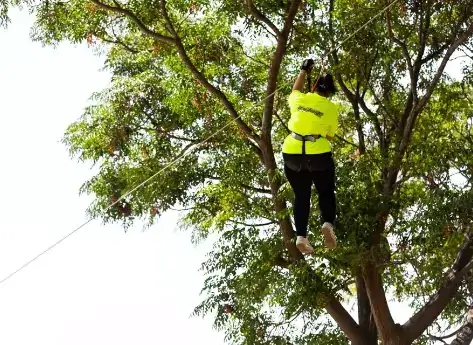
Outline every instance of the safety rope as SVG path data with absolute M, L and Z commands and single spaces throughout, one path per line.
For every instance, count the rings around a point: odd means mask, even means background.
M 207 142 L 232 124 L 242 116 L 244 112 L 228 122 L 222 127 L 212 134 L 200 142 L 196 144 L 183 154 L 179 156 L 166 165 L 161 169 L 150 177 L 123 195 L 107 207 L 104 211 L 105 212 L 116 205 L 122 200 L 147 184 L 164 171 L 169 168 L 188 155 L 195 149 Z M 1 280 L 0 285 L 25 268 L 33 262 L 48 252 L 68 238 L 90 223 L 95 218 L 91 218 L 85 222 L 37 255 Z M 400 0 L 394 0 L 393 2 L 384 8 L 354 32 L 347 37 L 339 44 L 334 48 L 322 56 L 321 61 L 323 61 L 331 54 L 336 51 L 345 43 L 355 35 L 366 27 L 378 17 L 388 10 L 391 7 Z M 284 83 L 283 85 L 267 96 L 259 103 L 255 103 L 252 107 L 248 108 L 247 111 L 251 110 L 261 103 L 262 103 L 282 89 L 288 83 Z

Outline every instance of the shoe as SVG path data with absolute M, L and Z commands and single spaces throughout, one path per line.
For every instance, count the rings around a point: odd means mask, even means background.
M 313 248 L 310 244 L 307 238 L 302 236 L 297 236 L 296 245 L 296 246 L 300 251 L 301 253 L 306 254 L 312 254 L 314 253 L 314 249 Z
M 330 249 L 334 249 L 337 245 L 336 241 L 337 239 L 333 229 L 333 225 L 331 223 L 325 222 L 323 225 L 321 230 L 324 237 L 325 246 Z

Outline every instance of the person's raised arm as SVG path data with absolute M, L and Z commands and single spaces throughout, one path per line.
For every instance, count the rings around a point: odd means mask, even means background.
M 302 92 L 303 91 L 303 87 L 306 79 L 306 75 L 311 72 L 312 69 L 314 65 L 314 61 L 311 59 L 305 59 L 301 67 L 301 70 L 297 77 L 292 89 L 294 91 L 298 91 Z
M 303 91 L 303 87 L 306 79 L 307 72 L 303 70 L 301 70 L 296 79 L 293 86 L 292 90 L 294 91 L 298 91 L 302 92 Z

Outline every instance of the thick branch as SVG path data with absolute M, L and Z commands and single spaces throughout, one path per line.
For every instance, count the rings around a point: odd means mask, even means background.
M 359 325 L 362 331 L 366 334 L 367 340 L 367 345 L 371 345 L 372 344 L 377 345 L 377 331 L 376 327 L 371 310 L 370 304 L 365 285 L 361 272 L 357 272 L 356 277 L 357 298 L 358 306 L 358 315 Z
M 388 343 L 397 337 L 400 336 L 398 332 L 387 303 L 386 296 L 382 283 L 382 279 L 375 263 L 370 260 L 363 266 L 363 276 L 366 288 L 366 292 L 368 296 L 371 307 L 371 311 L 380 337 L 383 343 Z
M 222 91 L 211 84 L 204 75 L 203 73 L 198 70 L 189 57 L 180 37 L 176 31 L 166 9 L 166 0 L 161 0 L 161 7 L 162 13 L 167 24 L 168 29 L 172 35 L 175 46 L 181 59 L 193 75 L 206 89 L 217 97 L 221 102 L 242 131 L 244 132 L 246 136 L 259 143 L 260 138 L 241 118 L 238 114 L 233 105 L 227 98 Z
M 138 18 L 136 14 L 131 11 L 120 6 L 112 6 L 101 2 L 97 0 L 90 0 L 99 7 L 108 11 L 122 14 L 126 16 L 137 25 L 137 26 L 143 33 L 152 37 L 158 40 L 169 43 L 174 43 L 174 39 L 171 37 L 162 35 L 150 29 Z
M 473 238 L 469 238 L 464 244 L 460 251 L 450 273 L 443 284 L 435 295 L 432 296 L 427 303 L 402 326 L 406 337 L 406 341 L 409 343 L 418 338 L 432 323 L 441 313 L 454 296 L 458 289 L 465 275 L 473 269 Z
M 337 323 L 341 329 L 351 342 L 354 345 L 367 345 L 366 340 L 366 335 L 360 327 L 346 310 L 336 299 L 330 298 L 325 306 L 326 310 L 330 315 Z
M 281 185 L 280 177 L 277 174 L 277 167 L 271 140 L 272 119 L 277 81 L 281 64 L 286 51 L 287 42 L 291 29 L 293 25 L 293 21 L 297 13 L 301 0 L 293 0 L 288 6 L 287 14 L 282 32 L 278 40 L 276 50 L 273 56 L 268 74 L 269 75 L 266 93 L 267 96 L 265 102 L 262 121 L 262 130 L 261 139 L 259 143 L 263 156 L 272 194 L 274 210 L 280 218 L 280 227 L 282 234 L 284 243 L 289 253 L 291 261 L 299 261 L 304 258 L 298 249 L 297 249 L 293 240 L 295 236 L 290 220 L 288 216 L 281 217 L 286 211 L 287 209 L 286 202 L 279 193 L 279 189 Z
M 265 102 L 262 125 L 262 138 L 267 146 L 271 146 L 271 130 L 275 93 L 277 84 L 277 80 L 281 64 L 286 51 L 287 41 L 296 15 L 301 2 L 301 0 L 293 0 L 290 4 L 285 21 L 283 29 L 278 39 L 277 47 L 272 59 L 269 71 L 269 76 L 266 93 L 267 97 Z
M 247 5 L 251 14 L 257 19 L 267 25 L 273 32 L 276 36 L 277 38 L 281 38 L 282 37 L 282 33 L 280 31 L 273 22 L 257 9 L 252 0 L 246 0 Z

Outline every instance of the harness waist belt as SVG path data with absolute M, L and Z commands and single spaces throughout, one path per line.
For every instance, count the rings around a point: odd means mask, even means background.
M 306 153 L 306 144 L 305 146 L 306 141 L 309 141 L 314 142 L 323 136 L 319 135 L 307 135 L 303 136 L 294 132 L 291 132 L 291 136 L 297 140 L 302 141 L 302 154 L 305 155 Z
M 291 136 L 295 139 L 301 141 L 309 141 L 314 142 L 322 136 L 320 135 L 309 135 L 303 136 L 293 132 L 292 131 Z

